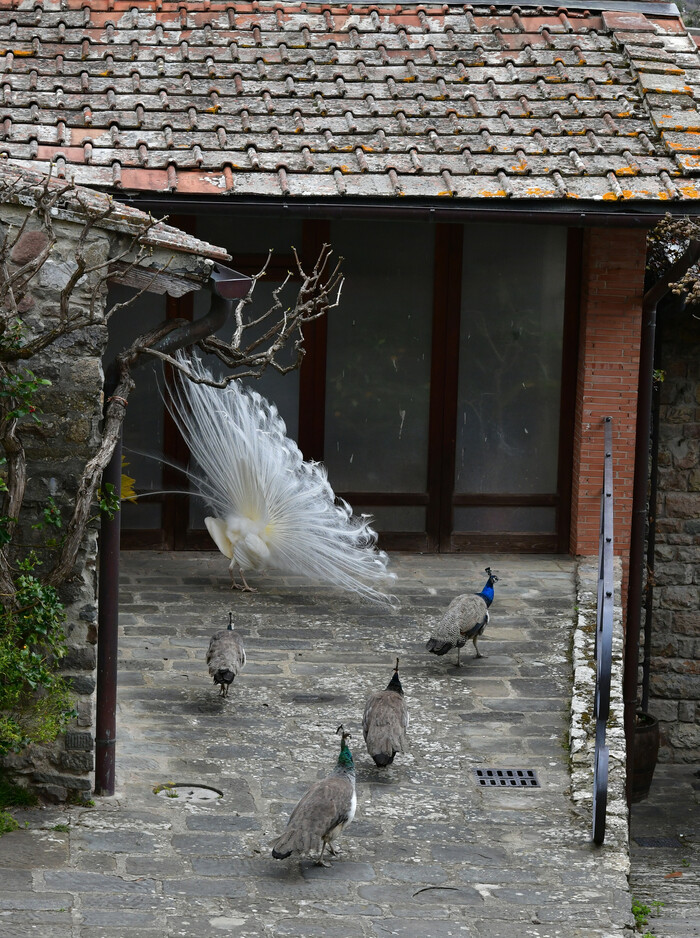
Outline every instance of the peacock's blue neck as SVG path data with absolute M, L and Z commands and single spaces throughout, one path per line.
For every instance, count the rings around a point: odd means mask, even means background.
M 484 600 L 487 606 L 490 606 L 494 598 L 494 582 L 492 578 L 489 578 L 488 582 L 482 590 L 478 595 Z

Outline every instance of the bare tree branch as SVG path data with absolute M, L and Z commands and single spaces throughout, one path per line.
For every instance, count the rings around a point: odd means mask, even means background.
M 128 301 L 118 302 L 105 312 L 101 305 L 115 263 L 123 263 L 122 276 L 139 268 L 154 250 L 144 241 L 153 227 L 163 222 L 151 218 L 107 259 L 91 257 L 92 233 L 107 226 L 116 207 L 111 203 L 101 209 L 84 200 L 72 184 L 56 185 L 49 176 L 40 184 L 22 188 L 21 178 L 0 189 L 0 202 L 13 200 L 27 206 L 29 194 L 34 199 L 18 229 L 10 227 L 0 247 L 0 322 L 0 376 L 33 375 L 14 368 L 50 348 L 57 341 L 96 322 L 104 322 L 143 295 L 170 265 L 170 260 L 152 269 L 150 278 Z M 296 266 L 272 292 L 272 302 L 264 312 L 251 315 L 255 286 L 267 273 L 271 255 L 253 278 L 252 291 L 235 305 L 229 341 L 213 335 L 197 343 L 203 352 L 215 355 L 232 373 L 220 379 L 203 380 L 221 388 L 238 378 L 258 378 L 269 366 L 283 375 L 299 366 L 304 354 L 303 327 L 339 305 L 343 282 L 340 260 L 333 263 L 331 247 L 324 245 L 313 268 L 306 272 L 295 250 Z M 98 486 L 118 441 L 134 382 L 131 369 L 146 355 L 163 361 L 191 380 L 202 381 L 181 359 L 160 350 L 162 339 L 183 326 L 184 320 L 171 320 L 136 338 L 116 359 L 116 385 L 106 403 L 100 441 L 94 454 L 85 462 L 74 498 L 73 510 L 52 568 L 41 579 L 56 587 L 71 577 L 92 515 Z M 73 267 L 59 294 L 55 318 L 42 316 L 31 332 L 22 328 L 21 303 L 39 273 L 54 251 L 57 241 L 52 210 L 69 191 L 82 210 L 83 217 L 76 244 Z M 10 536 L 15 533 L 24 505 L 27 482 L 27 466 L 23 441 L 24 421 L 16 415 L 23 412 L 11 395 L 0 396 L 0 446 L 7 458 L 4 531 Z M 34 258 L 16 268 L 9 259 L 13 248 L 36 223 L 48 238 Z M 10 544 L 0 545 L 0 589 L 5 605 L 12 605 L 14 592 Z M 282 297 L 293 280 L 300 282 L 293 302 L 287 305 Z M 78 287 L 83 288 L 83 306 L 74 306 Z

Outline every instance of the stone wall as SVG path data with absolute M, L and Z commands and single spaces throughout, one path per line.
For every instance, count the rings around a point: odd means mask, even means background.
M 48 378 L 53 383 L 39 395 L 40 423 L 28 423 L 22 434 L 28 463 L 28 482 L 21 527 L 16 540 L 24 548 L 41 545 L 42 534 L 32 528 L 49 495 L 53 495 L 65 518 L 69 518 L 82 466 L 97 448 L 102 407 L 102 356 L 107 338 L 104 320 L 104 297 L 98 289 L 97 316 L 90 325 L 64 337 L 26 364 L 40 377 Z M 76 694 L 77 719 L 53 746 L 31 746 L 19 755 L 6 757 L 5 764 L 28 782 L 46 799 L 58 801 L 88 798 L 92 787 L 89 773 L 93 768 L 93 721 L 96 655 L 96 576 L 97 534 L 94 525 L 86 537 L 70 580 L 60 589 L 60 597 L 66 606 L 66 628 L 69 650 L 61 665 Z M 24 324 L 35 335 L 58 318 L 60 293 L 75 268 L 75 252 L 80 226 L 54 221 L 58 241 L 23 300 L 20 311 Z M 35 258 L 47 242 L 43 230 L 26 230 L 11 254 L 11 263 L 17 267 Z M 87 247 L 91 264 L 103 262 L 109 255 L 108 234 L 95 229 L 88 238 Z M 87 312 L 95 281 L 88 275 L 80 281 L 73 292 L 72 312 Z M 5 235 L 11 225 L 17 232 L 26 214 L 22 207 L 0 203 L 0 229 Z
M 686 309 L 660 315 L 661 341 L 661 366 L 665 372 L 661 393 L 659 428 L 659 462 L 652 645 L 649 711 L 660 720 L 660 760 L 667 762 L 698 762 L 700 758 L 700 321 Z

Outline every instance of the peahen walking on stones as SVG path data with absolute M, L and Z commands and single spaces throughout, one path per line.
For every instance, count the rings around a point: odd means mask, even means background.
M 406 734 L 409 723 L 408 709 L 399 675 L 399 659 L 397 658 L 393 675 L 386 689 L 374 692 L 367 700 L 363 716 L 363 733 L 368 752 L 377 766 L 384 767 L 392 763 L 397 752 L 404 752 L 406 743 Z
M 477 642 L 489 621 L 489 610 L 494 598 L 494 585 L 499 579 L 488 566 L 485 571 L 488 575 L 487 582 L 480 593 L 460 595 L 453 600 L 427 642 L 425 647 L 429 652 L 441 656 L 456 648 L 457 652 L 457 667 L 460 667 L 460 650 L 469 638 L 473 640 L 477 658 L 488 657 L 479 651 Z
M 244 571 L 273 569 L 317 579 L 371 600 L 393 604 L 387 589 L 395 576 L 387 570 L 388 556 L 376 548 L 377 535 L 370 525 L 369 516 L 354 517 L 348 504 L 334 495 L 324 465 L 304 459 L 298 447 L 286 434 L 286 426 L 274 405 L 236 380 L 221 389 L 180 377 L 170 384 L 167 405 L 195 460 L 186 472 L 194 487 L 212 512 L 204 521 L 215 544 L 227 558 L 233 587 L 250 590 Z M 187 358 L 179 353 L 180 362 L 198 379 L 213 379 L 198 357 Z M 239 573 L 242 585 L 236 584 L 235 575 Z
M 216 632 L 211 638 L 206 657 L 209 673 L 214 683 L 220 685 L 220 696 L 227 697 L 230 685 L 246 664 L 246 655 L 241 638 L 233 630 L 233 617 L 229 612 L 229 621 L 227 629 L 222 629 Z
M 346 742 L 352 734 L 346 732 L 341 724 L 336 731 L 341 737 L 341 748 L 335 768 L 329 776 L 313 784 L 302 797 L 292 812 L 286 828 L 273 844 L 272 855 L 275 859 L 284 859 L 293 854 L 306 856 L 318 852 L 317 865 L 329 866 L 323 859 L 326 846 L 334 857 L 338 854 L 332 842 L 353 819 L 356 807 L 355 770 L 353 758 Z

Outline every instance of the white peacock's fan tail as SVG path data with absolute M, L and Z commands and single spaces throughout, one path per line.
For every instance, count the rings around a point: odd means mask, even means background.
M 244 569 L 270 568 L 321 580 L 375 601 L 396 604 L 396 600 L 385 589 L 396 576 L 387 570 L 388 556 L 376 548 L 377 535 L 366 516 L 354 517 L 350 505 L 335 496 L 323 464 L 305 461 L 296 443 L 287 437 L 285 425 L 275 406 L 256 392 L 234 381 L 223 390 L 178 377 L 169 387 L 168 407 L 197 463 L 187 470 L 188 477 L 217 518 L 207 520 L 207 526 L 219 549 Z M 200 359 L 179 354 L 180 359 L 196 376 L 212 378 Z

